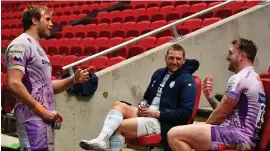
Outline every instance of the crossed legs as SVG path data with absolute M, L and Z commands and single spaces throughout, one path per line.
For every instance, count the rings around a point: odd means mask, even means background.
M 119 102 L 115 102 L 112 107 L 112 108 L 109 112 L 104 122 L 104 125 L 99 136 L 96 138 L 89 141 L 85 140 L 80 141 L 80 145 L 83 149 L 90 150 L 106 150 L 106 142 L 109 138 L 110 140 L 110 146 L 111 150 L 116 151 L 120 150 L 122 147 L 124 143 L 124 138 L 121 136 L 124 136 L 128 138 L 136 138 L 137 136 L 137 109 L 124 103 Z
M 168 142 L 171 149 L 175 151 L 190 151 L 193 149 L 203 151 L 211 150 L 211 125 L 207 124 L 190 124 L 192 125 L 178 126 L 173 128 L 167 133 L 168 137 Z

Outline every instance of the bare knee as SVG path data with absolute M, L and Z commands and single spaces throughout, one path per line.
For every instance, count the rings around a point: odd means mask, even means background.
M 177 136 L 179 132 L 180 131 L 176 128 L 178 127 L 174 127 L 172 128 L 168 131 L 167 136 L 168 141 L 173 141 L 177 140 Z
M 124 103 L 117 101 L 115 102 L 114 103 L 112 107 L 112 109 L 116 110 L 122 113 L 124 117 L 125 118 L 129 117 L 129 115 L 132 111 L 132 107 Z
M 112 108 L 114 109 L 123 108 L 123 103 L 122 103 L 118 101 L 117 101 L 113 103 Z

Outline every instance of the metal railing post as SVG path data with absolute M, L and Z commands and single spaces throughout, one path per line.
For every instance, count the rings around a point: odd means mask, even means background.
M 71 66 L 69 69 L 68 67 L 68 69 L 70 76 L 73 76 L 74 74 L 74 72 Z
M 175 40 L 180 37 L 180 36 L 177 31 L 176 25 L 172 26 L 172 28 Z

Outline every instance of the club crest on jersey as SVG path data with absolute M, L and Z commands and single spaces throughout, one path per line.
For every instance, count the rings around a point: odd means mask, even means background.
M 173 88 L 175 84 L 175 81 L 173 81 L 169 84 L 170 88 Z
M 23 62 L 22 58 L 21 57 L 13 56 L 15 57 L 9 57 L 11 58 L 8 60 L 13 61 Z

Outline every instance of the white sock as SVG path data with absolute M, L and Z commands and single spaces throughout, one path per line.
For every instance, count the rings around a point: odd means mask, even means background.
M 104 122 L 104 124 L 102 130 L 100 134 L 97 138 L 98 139 L 103 141 L 107 141 L 113 134 L 120 125 L 121 124 L 123 120 L 123 116 L 121 112 L 117 111 L 118 110 L 111 109 L 108 114 Z
M 111 136 L 110 141 L 110 151 L 119 151 L 123 148 L 124 142 L 124 137 L 123 137 L 120 135 L 113 135 L 115 136 Z

